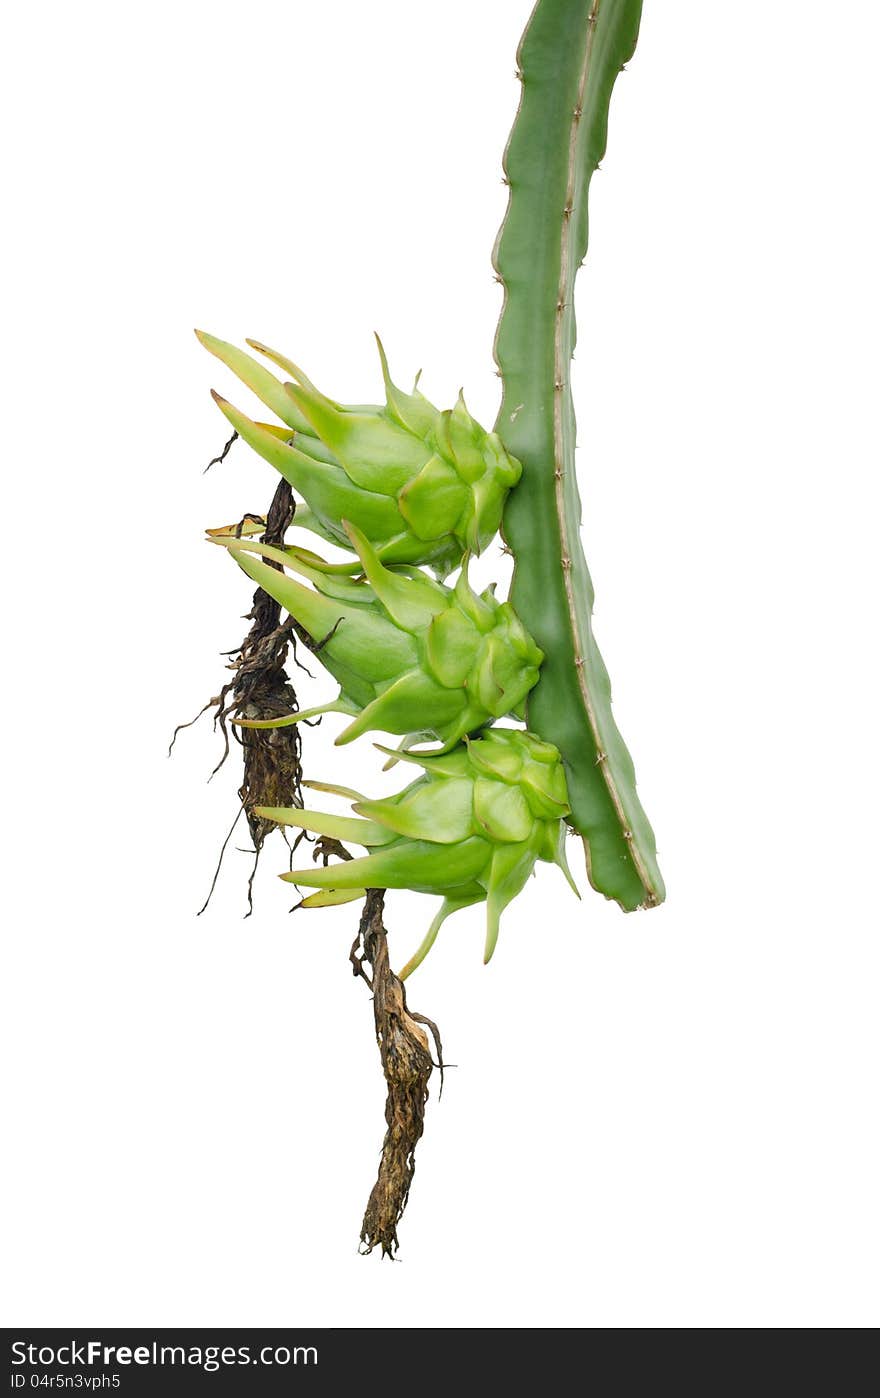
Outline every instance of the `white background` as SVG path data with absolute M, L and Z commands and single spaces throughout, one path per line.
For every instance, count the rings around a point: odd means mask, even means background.
M 236 798 L 232 765 L 206 786 L 219 744 L 203 720 L 165 760 L 169 730 L 215 691 L 251 590 L 200 529 L 266 506 L 272 474 L 243 447 L 203 477 L 227 433 L 207 391 L 234 385 L 192 338 L 191 326 L 277 343 L 342 400 L 378 395 L 372 329 L 380 329 L 401 380 L 423 365 L 425 390 L 444 405 L 464 383 L 473 412 L 490 423 L 499 398 L 490 350 L 500 300 L 488 257 L 505 202 L 499 159 L 517 101 L 513 54 L 528 2 L 157 3 L 147 8 L 83 2 L 11 10 L 4 31 L 3 508 L 5 521 L 4 840 L 4 1323 L 514 1326 L 865 1326 L 878 1322 L 876 550 L 877 508 L 877 9 L 869 3 L 768 2 L 757 17 L 725 4 L 647 2 L 638 53 L 614 93 L 608 156 L 592 188 L 590 257 L 580 285 L 576 382 L 586 543 L 597 589 L 597 628 L 670 888 L 665 908 L 627 918 L 590 891 L 579 906 L 546 866 L 507 916 L 495 961 L 483 968 L 479 909 L 453 920 L 411 986 L 411 1002 L 438 1019 L 453 1064 L 442 1103 L 432 1095 L 398 1266 L 356 1256 L 359 1223 L 378 1159 L 384 1097 L 367 991 L 347 966 L 356 908 L 289 916 L 281 845 L 267 846 L 254 918 L 242 921 L 247 857 L 231 853 L 210 912 L 195 920 Z M 331 719 L 308 750 L 311 772 L 384 791 L 371 743 L 334 751 Z M 401 962 L 420 938 L 433 903 L 398 894 L 388 899 L 393 951 Z M 303 683 L 304 703 L 333 692 L 327 678 Z

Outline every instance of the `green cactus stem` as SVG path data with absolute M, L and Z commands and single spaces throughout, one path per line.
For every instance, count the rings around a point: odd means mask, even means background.
M 328 712 L 345 713 L 354 719 L 336 740 L 344 744 L 373 729 L 407 737 L 407 746 L 420 739 L 439 739 L 445 750 L 503 715 L 523 716 L 525 698 L 538 679 L 542 655 L 508 603 L 498 603 L 490 587 L 480 596 L 469 586 L 466 560 L 453 590 L 414 568 L 386 568 L 362 531 L 349 524 L 345 528 L 365 574 L 361 581 L 342 575 L 313 554 L 295 548 L 283 550 L 216 532 L 213 540 L 226 546 L 246 573 L 286 609 L 317 645 L 319 658 L 342 687 L 336 701 L 278 720 L 259 721 L 260 728 L 281 727 Z M 311 582 L 310 587 L 278 570 L 281 565 Z
M 519 50 L 521 101 L 504 160 L 510 204 L 495 247 L 494 264 L 506 293 L 494 350 L 503 381 L 503 400 L 495 427 L 510 453 L 523 463 L 523 477 L 504 509 L 503 533 L 517 560 L 510 600 L 546 656 L 540 680 L 527 702 L 528 726 L 560 749 L 565 763 L 573 826 L 583 835 L 591 884 L 628 910 L 660 903 L 665 896 L 652 830 L 636 793 L 633 764 L 612 716 L 609 678 L 591 630 L 593 590 L 579 535 L 581 509 L 574 466 L 575 424 L 569 369 L 576 338 L 574 303 L 575 276 L 587 250 L 589 182 L 605 149 L 610 95 L 618 72 L 635 50 L 642 0 L 538 0 Z
M 519 463 L 509 456 L 496 432 L 487 433 L 469 414 L 461 394 L 453 409 L 439 412 L 416 387 L 408 394 L 392 382 L 382 344 L 378 343 L 386 394 L 384 406 L 347 408 L 322 394 L 293 362 L 254 341 L 247 342 L 292 377 L 284 384 L 249 354 L 203 332 L 195 332 L 203 345 L 226 365 L 282 420 L 280 424 L 258 424 L 214 392 L 215 401 L 238 434 L 288 480 L 310 509 L 297 512 L 296 522 L 345 549 L 351 546 L 341 521 L 348 520 L 359 527 L 388 563 L 430 564 L 441 578 L 460 564 L 465 550 L 477 555 L 498 532 L 505 498 L 522 473 Z
M 309 867 L 282 875 L 287 881 L 319 890 L 304 900 L 303 907 L 316 907 L 363 897 L 368 888 L 403 888 L 444 897 L 443 903 L 421 947 L 402 974 L 405 978 L 423 959 L 444 920 L 454 911 L 484 900 L 487 905 L 486 962 L 495 950 L 502 911 L 524 886 L 538 859 L 559 865 L 577 894 L 565 857 L 565 817 L 569 811 L 564 772 L 557 749 L 529 733 L 511 729 L 493 729 L 445 754 L 403 754 L 403 760 L 421 765 L 425 774 L 395 796 L 375 801 L 358 798 L 353 804 L 354 818 L 309 810 L 274 808 L 260 811 L 263 818 L 337 840 L 357 843 L 370 851 L 366 856 L 323 868 Z

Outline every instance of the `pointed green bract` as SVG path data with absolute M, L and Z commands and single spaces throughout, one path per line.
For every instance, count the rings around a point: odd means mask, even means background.
M 476 836 L 453 845 L 442 845 L 424 841 L 399 841 L 363 857 L 323 868 L 314 866 L 284 874 L 282 879 L 302 886 L 333 889 L 360 886 L 407 889 L 417 892 L 430 893 L 451 886 L 457 888 L 476 879 L 486 865 L 488 847 L 485 841 Z
M 303 779 L 301 784 L 305 789 L 316 790 L 344 797 L 353 802 L 365 801 L 367 798 L 357 791 L 347 786 L 308 779 Z
M 427 440 L 434 428 L 439 412 L 415 386 L 409 395 L 392 382 L 386 354 L 380 338 L 376 335 L 376 341 L 379 354 L 386 395 L 386 411 L 398 424 L 424 440 Z
M 434 918 L 424 939 L 410 959 L 398 974 L 401 981 L 405 981 L 422 962 L 433 945 L 444 922 L 455 912 L 482 901 L 484 894 L 480 890 L 467 895 L 444 898 L 440 908 Z
M 544 792 L 549 800 L 564 789 L 564 774 L 558 753 L 526 731 L 498 728 L 459 747 L 449 754 L 405 756 L 424 768 L 424 774 L 397 795 L 374 801 L 356 800 L 353 805 L 357 820 L 307 810 L 288 813 L 289 823 L 318 834 L 341 832 L 348 824 L 356 841 L 374 848 L 366 857 L 322 868 L 298 869 L 285 877 L 302 886 L 344 891 L 359 887 L 404 888 L 442 895 L 445 901 L 417 955 L 405 970 L 407 974 L 422 960 L 447 915 L 474 902 L 487 902 L 486 960 L 494 951 L 502 911 L 523 886 L 538 859 L 558 864 L 571 882 L 564 852 L 564 818 L 569 808 L 564 804 L 549 816 L 533 814 L 529 793 Z M 385 842 L 380 844 L 376 831 L 384 832 Z M 273 812 L 272 819 L 284 819 L 284 813 Z
M 395 624 L 407 630 L 421 629 L 437 616 L 448 612 L 448 593 L 445 588 L 423 576 L 414 577 L 395 572 L 384 566 L 367 538 L 360 529 L 346 522 L 348 534 L 356 550 L 366 577 L 379 601 L 384 607 Z
M 483 962 L 488 963 L 494 952 L 499 934 L 501 915 L 508 905 L 523 888 L 533 869 L 536 856 L 530 841 L 502 846 L 494 851 L 488 880 L 487 895 L 487 927 Z
M 434 677 L 418 669 L 401 676 L 373 700 L 352 723 L 347 726 L 338 741 L 343 744 L 369 731 L 382 731 L 394 733 L 407 733 L 413 730 L 414 721 L 421 724 L 421 729 L 437 735 L 446 734 L 449 742 L 450 732 L 456 742 L 461 735 L 459 731 L 461 715 L 470 713 L 470 706 L 463 707 L 461 693 L 438 686 Z
M 289 392 L 294 402 L 355 484 L 366 491 L 394 497 L 430 461 L 431 453 L 421 441 L 381 416 L 346 412 L 322 396 L 291 384 Z
M 335 906 L 346 904 L 357 901 L 366 896 L 366 889 L 362 888 L 320 890 L 304 898 L 298 906 L 305 909 Z
M 237 376 L 288 428 L 308 433 L 312 431 L 307 418 L 298 410 L 281 382 L 258 361 L 235 346 L 197 329 L 196 336 L 204 347 L 234 372 Z
M 415 839 L 428 839 L 438 843 L 449 844 L 466 839 L 473 830 L 473 782 L 465 778 L 448 778 L 442 781 L 431 782 L 424 779 L 414 785 L 401 798 L 375 802 L 359 802 L 354 807 L 358 814 L 382 824 L 394 832 Z
M 305 812 L 298 808 L 256 807 L 255 814 L 278 825 L 290 826 L 343 841 L 353 841 L 365 847 L 379 846 L 389 843 L 390 838 L 388 830 L 371 821 L 317 812 Z

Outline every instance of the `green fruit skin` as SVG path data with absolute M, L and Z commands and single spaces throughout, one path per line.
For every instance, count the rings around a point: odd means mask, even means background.
M 408 394 L 392 382 L 383 349 L 379 346 L 387 399 L 383 406 L 348 408 L 324 396 L 291 361 L 259 344 L 258 350 L 292 375 L 292 381 L 282 382 L 249 354 L 204 332 L 196 332 L 202 344 L 236 374 L 282 421 L 284 427 L 256 422 L 215 393 L 218 406 L 241 437 L 288 480 L 309 507 L 296 521 L 343 548 L 351 548 L 342 520 L 359 527 L 385 562 L 430 565 L 441 578 L 460 565 L 465 551 L 478 555 L 499 531 L 506 495 L 519 479 L 522 470 L 495 432 L 486 432 L 471 416 L 461 395 L 452 410 L 439 411 L 416 387 Z
M 403 754 L 403 760 L 422 766 L 424 774 L 398 794 L 376 801 L 358 799 L 351 807 L 362 818 L 360 835 L 353 820 L 300 809 L 265 812 L 271 819 L 297 827 L 356 840 L 372 851 L 363 857 L 322 868 L 313 866 L 282 876 L 295 884 L 336 893 L 373 887 L 400 888 L 442 895 L 449 905 L 487 902 L 486 960 L 496 945 L 501 912 L 523 887 L 537 860 L 558 863 L 570 880 L 564 853 L 565 819 L 569 809 L 564 770 L 558 751 L 526 731 L 494 728 L 446 753 Z
M 317 656 L 342 686 L 336 707 L 354 717 L 337 741 L 344 743 L 374 729 L 409 738 L 436 738 L 447 748 L 506 714 L 521 715 L 527 694 L 537 681 L 543 656 L 508 603 L 498 603 L 490 588 L 479 597 L 469 585 L 465 566 L 453 589 L 414 571 L 387 568 L 362 532 L 348 525 L 349 544 L 357 550 L 365 574 L 362 580 L 338 575 L 314 555 L 296 549 L 282 550 L 243 539 L 222 540 L 247 574 L 290 613 L 320 646 Z M 305 578 L 312 587 L 273 568 L 263 558 L 282 563 Z

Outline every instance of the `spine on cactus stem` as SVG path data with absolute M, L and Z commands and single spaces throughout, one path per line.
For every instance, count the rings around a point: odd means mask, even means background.
M 642 0 L 538 0 L 518 53 L 521 101 L 504 160 L 510 203 L 492 258 L 506 294 L 494 349 L 504 388 L 496 429 L 508 452 L 522 462 L 523 476 L 506 503 L 502 530 L 516 560 L 510 601 L 546 656 L 540 679 L 527 701 L 528 727 L 561 750 L 566 770 L 572 823 L 584 839 L 590 883 L 628 911 L 661 902 L 665 896 L 652 830 L 637 795 L 632 761 L 612 716 L 609 678 L 591 630 L 593 590 L 580 539 L 580 504 L 574 466 L 575 424 L 569 369 L 575 342 L 574 290 L 576 273 L 587 251 L 589 181 L 605 150 L 610 97 L 617 74 L 635 50 Z

